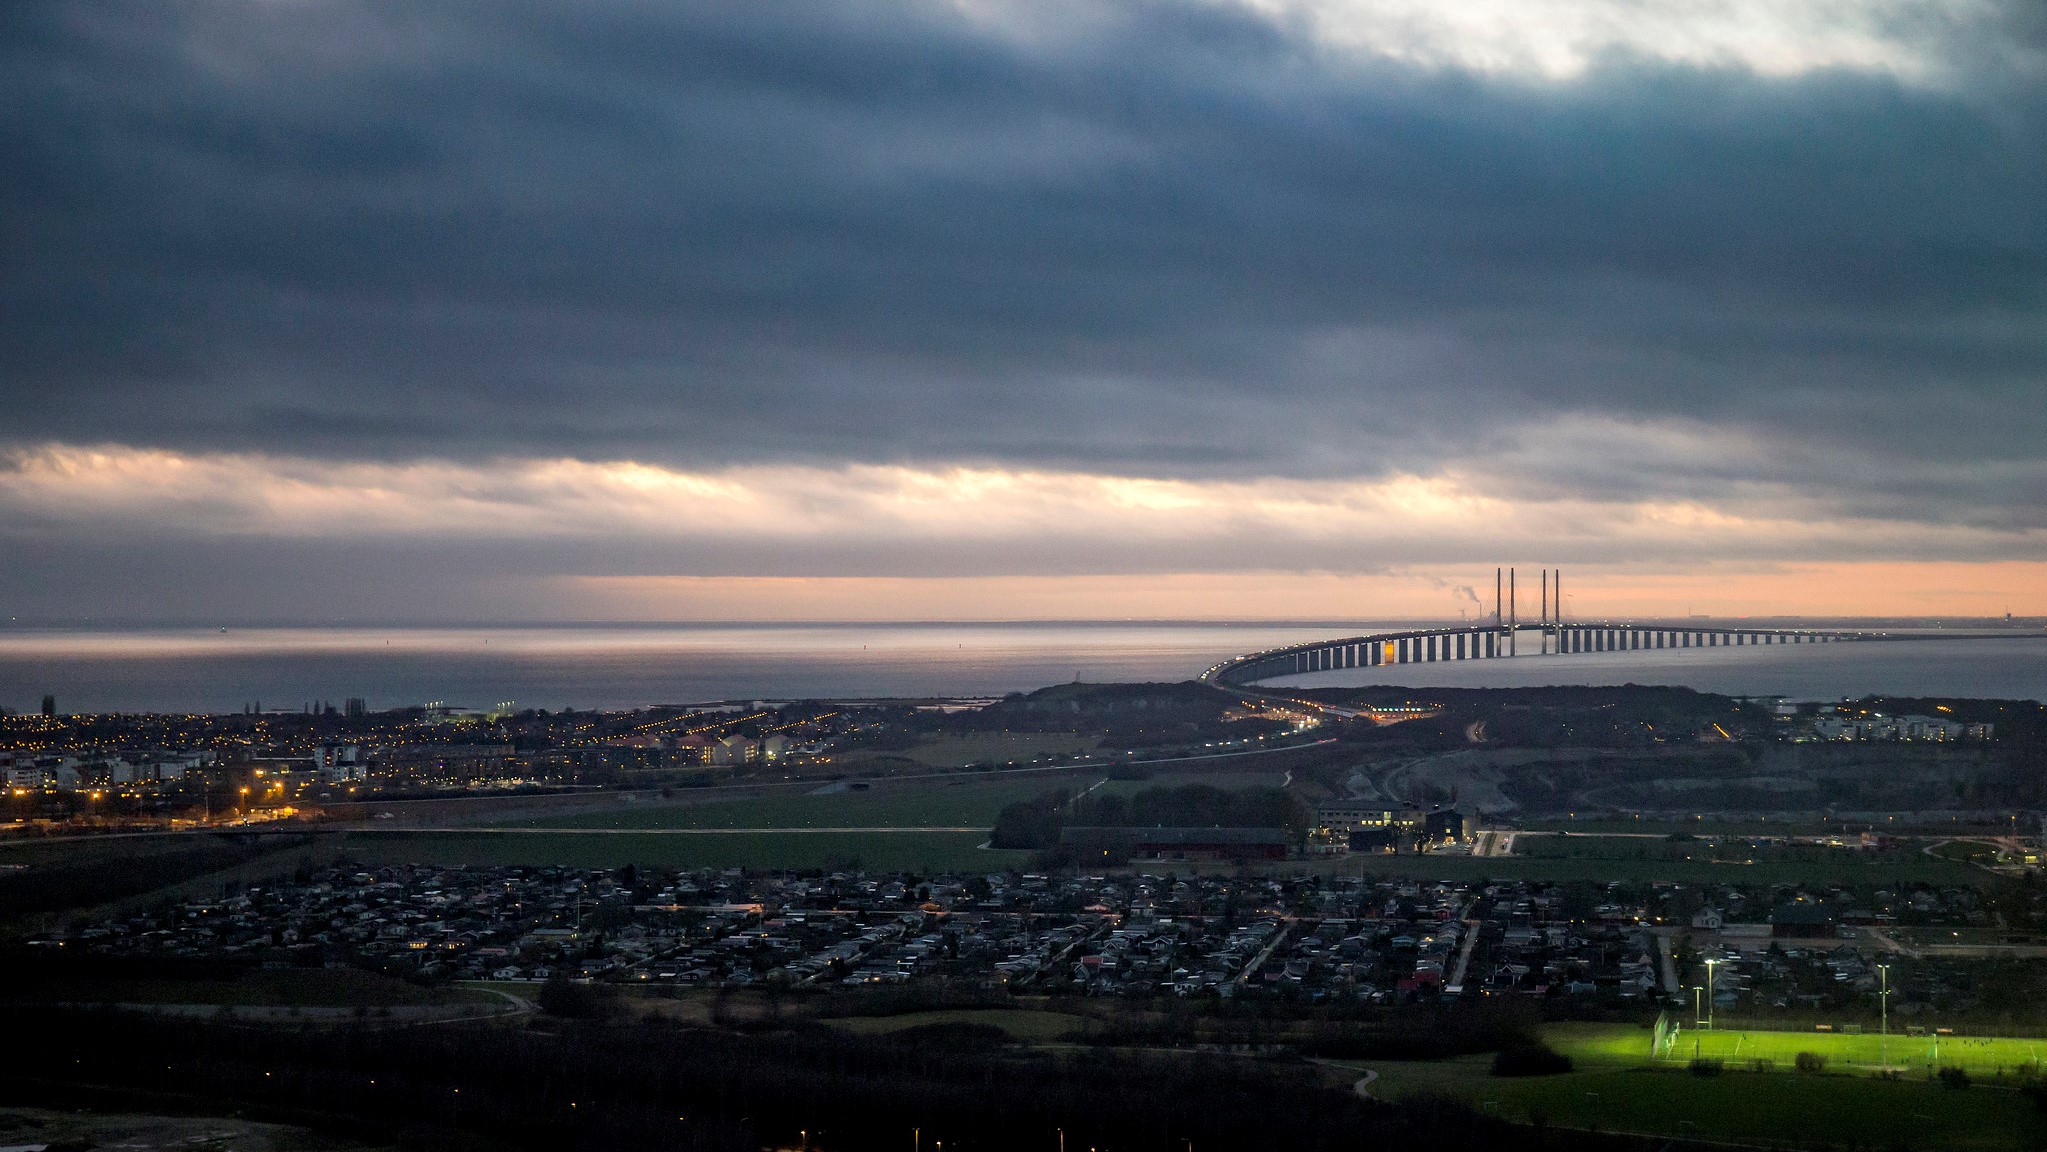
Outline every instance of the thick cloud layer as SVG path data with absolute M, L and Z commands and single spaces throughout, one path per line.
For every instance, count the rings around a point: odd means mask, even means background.
M 1859 3 L 1422 5 L 1399 0 L 1299 3 L 696 5 L 616 0 L 471 6 L 255 0 L 208 5 L 16 4 L 0 10 L 0 396 L 10 457 L 0 530 L 48 548 L 100 549 L 123 524 L 46 481 L 52 454 L 106 446 L 110 484 L 152 449 L 212 468 L 351 476 L 349 469 L 480 470 L 515 486 L 548 461 L 637 462 L 676 476 L 788 467 L 798 479 L 873 467 L 1169 481 L 1226 502 L 1233 485 L 1332 483 L 1342 493 L 1417 480 L 1515 508 L 1697 507 L 1740 520 L 1832 527 L 1745 537 L 1796 554 L 2042 558 L 2047 495 L 2047 27 L 2036 5 Z M 1126 527 L 1018 527 L 990 555 L 1069 556 L 1071 571 L 1137 565 Z M 757 568 L 859 566 L 829 532 L 750 536 Z M 1149 552 L 1151 568 L 1218 567 L 1273 527 L 1253 516 L 1241 533 Z M 1484 552 L 1481 532 L 1453 546 L 1394 522 L 1360 534 L 1423 562 Z M 286 536 L 404 532 L 318 507 L 260 529 Z M 219 534 L 221 501 L 200 497 L 150 514 L 163 536 Z M 1681 560 L 1698 546 L 1618 528 L 1583 557 L 1647 550 Z

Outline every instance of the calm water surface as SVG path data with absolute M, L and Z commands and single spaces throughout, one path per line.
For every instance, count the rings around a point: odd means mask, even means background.
M 1119 624 L 469 627 L 457 628 L 11 629 L 0 631 L 0 706 L 28 711 L 53 692 L 62 711 L 234 711 L 259 700 L 268 708 L 360 696 L 379 708 L 436 700 L 477 708 L 509 700 L 524 706 L 615 708 L 724 699 L 997 694 L 1069 681 L 1181 680 L 1228 656 L 1299 641 L 1370 632 L 1395 625 L 1351 620 L 1324 624 Z M 1294 678 L 1300 684 L 1498 685 L 1655 683 L 1687 685 L 1710 691 L 1826 697 L 1877 692 L 2047 699 L 2047 638 L 1629 652 L 1379 668 Z

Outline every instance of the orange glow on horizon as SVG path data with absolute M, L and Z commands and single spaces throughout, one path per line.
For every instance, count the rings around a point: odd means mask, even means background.
M 664 620 L 1062 620 L 1457 619 L 1460 607 L 1473 618 L 1491 614 L 1491 567 L 1366 574 L 1267 572 L 1130 575 L 933 577 L 594 577 L 562 579 L 560 590 L 571 617 Z M 1713 567 L 1691 572 L 1564 568 L 1566 618 L 1855 616 L 1986 617 L 2047 615 L 2047 561 L 1857 562 Z M 1531 621 L 1538 615 L 1540 594 L 1533 583 L 1540 566 L 1522 565 L 1521 617 Z M 1484 604 L 1477 607 L 1454 591 L 1460 584 L 1477 589 Z

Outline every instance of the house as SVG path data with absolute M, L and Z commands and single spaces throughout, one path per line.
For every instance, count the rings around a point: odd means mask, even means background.
M 1422 823 L 1423 839 L 1430 842 L 1465 841 L 1471 837 L 1470 820 L 1455 809 L 1441 809 L 1425 814 Z

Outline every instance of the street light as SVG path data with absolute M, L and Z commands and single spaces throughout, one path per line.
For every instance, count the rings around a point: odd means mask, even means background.
M 1880 1061 L 1888 1067 L 1887 1052 L 1887 1026 L 1888 964 L 1878 964 L 1880 976 Z
M 1715 966 L 1721 961 L 1714 958 L 1709 958 L 1704 961 L 1706 966 L 1708 978 L 1706 1000 L 1706 1030 L 1712 1030 L 1713 1026 L 1714 995 L 1713 991 Z

